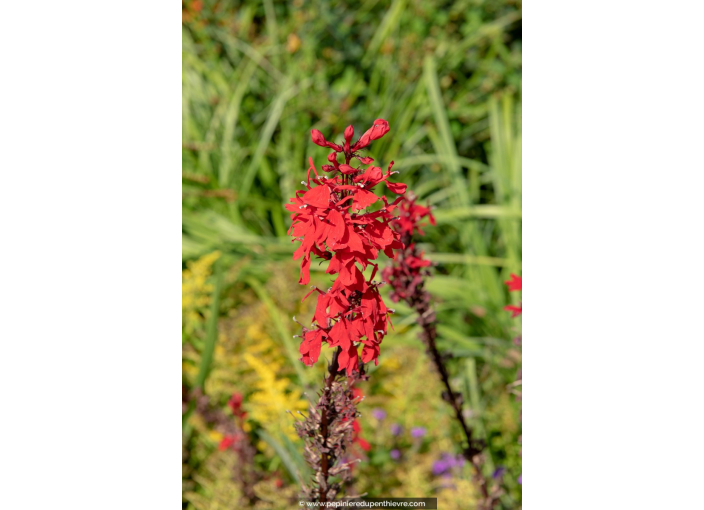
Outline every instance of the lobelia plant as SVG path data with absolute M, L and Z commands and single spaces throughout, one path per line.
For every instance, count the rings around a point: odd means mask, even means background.
M 378 118 L 368 130 L 353 144 L 354 129 L 349 125 L 344 132 L 344 144 L 340 145 L 327 141 L 319 130 L 311 130 L 313 143 L 333 150 L 328 157 L 328 163 L 320 168 L 329 175 L 318 173 L 311 157 L 304 190 L 299 190 L 286 206 L 291 213 L 292 224 L 289 233 L 301 243 L 294 255 L 294 260 L 302 258 L 299 284 L 308 285 L 312 255 L 328 262 L 326 274 L 337 275 L 331 287 L 325 290 L 314 287 L 303 299 L 317 291 L 317 303 L 311 328 L 302 325 L 301 361 L 309 367 L 318 361 L 323 343 L 335 349 L 317 404 L 311 406 L 307 417 L 296 425 L 299 435 L 306 441 L 305 458 L 315 472 L 311 486 L 303 489 L 304 498 L 324 502 L 334 500 L 344 483 L 350 480 L 350 463 L 341 462 L 345 452 L 356 436 L 355 419 L 358 415 L 353 387 L 357 379 L 364 378 L 364 365 L 372 361 L 377 365 L 382 341 L 387 332 L 391 310 L 386 307 L 378 291 L 380 283 L 374 280 L 379 265 L 374 262 L 381 252 L 391 258 L 403 247 L 400 235 L 389 226 L 401 197 L 390 204 L 385 196 L 378 196 L 371 190 L 382 182 L 395 194 L 404 195 L 406 184 L 389 182 L 393 160 L 385 173 L 373 164 L 374 159 L 358 154 L 389 131 L 388 122 Z M 373 267 L 370 278 L 366 279 L 363 272 L 369 266 Z M 368 166 L 365 170 L 358 168 L 353 160 Z M 340 481 L 330 482 L 330 476 L 337 476 Z M 374 211 L 370 210 L 375 204 L 382 206 Z
M 473 437 L 473 431 L 466 422 L 462 409 L 462 397 L 451 388 L 449 373 L 445 363 L 449 356 L 441 354 L 436 345 L 437 331 L 435 314 L 431 307 L 431 297 L 429 292 L 424 289 L 425 278 L 430 275 L 428 268 L 432 262 L 424 258 L 424 253 L 417 248 L 413 242 L 413 234 L 424 235 L 422 221 L 427 218 L 431 225 L 436 225 L 429 206 L 425 207 L 416 203 L 416 196 L 404 197 L 399 207 L 399 217 L 392 222 L 392 226 L 399 234 L 404 247 L 390 266 L 383 270 L 383 278 L 394 288 L 389 297 L 395 302 L 404 301 L 417 313 L 417 322 L 421 329 L 420 336 L 445 388 L 442 397 L 452 406 L 455 418 L 460 425 L 465 437 L 467 445 L 463 447 L 463 456 L 472 465 L 474 480 L 481 493 L 480 510 L 489 510 L 494 507 L 502 493 L 500 488 L 495 483 L 490 489 L 482 469 L 483 462 L 482 457 L 483 443 Z

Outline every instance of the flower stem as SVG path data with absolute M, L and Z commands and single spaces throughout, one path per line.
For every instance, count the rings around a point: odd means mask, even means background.
M 321 432 L 323 439 L 323 443 L 324 449 L 321 453 L 321 467 L 324 485 L 320 487 L 320 502 L 327 502 L 327 496 L 329 469 L 328 447 L 327 443 L 328 435 L 328 410 L 326 406 L 322 408 L 321 417 Z M 329 402 L 331 398 L 331 391 L 334 380 L 337 375 L 338 367 L 338 357 L 341 352 L 339 345 L 333 356 L 332 362 L 329 367 L 329 373 L 325 382 L 325 386 L 323 392 L 323 401 Z
M 468 425 L 462 412 L 459 395 L 453 391 L 450 382 L 449 373 L 436 344 L 437 332 L 435 315 L 430 306 L 430 295 L 424 288 L 424 284 L 420 283 L 415 287 L 414 292 L 404 299 L 416 312 L 418 316 L 417 322 L 422 329 L 421 338 L 426 346 L 427 352 L 433 363 L 440 377 L 445 388 L 445 400 L 452 406 L 455 416 L 461 427 L 467 442 L 467 448 L 463 448 L 463 455 L 472 466 L 474 471 L 474 479 L 482 494 L 481 510 L 491 510 L 499 500 L 489 493 L 488 485 L 483 473 L 479 455 L 482 449 L 481 445 L 473 438 L 472 428 Z M 405 248 L 399 256 L 403 264 L 403 258 L 408 255 L 418 256 L 413 252 L 417 249 L 413 246 L 410 250 Z M 404 232 L 402 241 L 407 248 L 412 245 L 412 236 Z

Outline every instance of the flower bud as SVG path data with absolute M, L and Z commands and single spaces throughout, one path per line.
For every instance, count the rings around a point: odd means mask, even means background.
M 329 154 L 327 159 L 328 159 L 329 162 L 333 163 L 337 161 L 337 153 L 335 152 Z
M 357 159 L 363 164 L 371 164 L 374 160 L 373 158 L 369 157 L 361 157 L 357 156 Z
M 346 142 L 350 142 L 354 135 L 354 129 L 352 125 L 349 125 L 345 130 L 344 135 Z
M 349 165 L 343 164 L 339 166 L 339 169 L 343 174 L 348 175 L 352 174 L 357 172 L 357 169 L 354 168 Z
M 376 140 L 384 136 L 389 130 L 389 126 L 387 121 L 383 119 L 376 119 L 372 127 L 365 132 L 360 139 L 354 146 L 351 150 L 357 150 L 368 146 L 371 141 Z
M 328 143 L 325 138 L 320 131 L 316 129 L 312 129 L 311 132 L 312 139 L 315 144 L 320 146 L 325 147 L 329 144 Z
M 383 119 L 376 119 L 373 126 L 369 129 L 370 135 L 370 140 L 376 140 L 384 136 L 389 130 L 389 125 L 387 121 Z

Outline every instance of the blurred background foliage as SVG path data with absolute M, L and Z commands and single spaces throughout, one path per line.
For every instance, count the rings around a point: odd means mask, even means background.
M 298 264 L 291 260 L 294 247 L 286 234 L 291 221 L 283 207 L 305 177 L 309 156 L 322 165 L 329 151 L 312 144 L 309 130 L 316 128 L 338 143 L 348 123 L 360 134 L 378 117 L 390 121 L 391 133 L 373 144 L 369 154 L 384 168 L 392 158 L 402 180 L 416 196 L 436 207 L 437 227 L 428 227 L 421 244 L 436 266 L 429 285 L 439 317 L 440 348 L 454 356 L 450 363 L 455 388 L 461 391 L 469 421 L 488 444 L 486 473 L 505 467 L 503 508 L 520 507 L 520 408 L 511 386 L 521 362 L 520 348 L 511 340 L 520 334 L 520 319 L 512 319 L 502 306 L 521 299 L 502 283 L 521 268 L 521 2 L 512 0 L 274 1 L 183 1 L 183 162 L 183 371 L 184 401 L 183 472 L 184 508 L 288 508 L 297 503 L 298 484 L 307 474 L 290 412 L 304 411 L 323 378 L 324 361 L 309 370 L 299 362 L 296 316 L 305 324 L 312 315 L 312 301 L 299 302 L 308 289 L 298 286 Z M 351 493 L 368 492 L 370 496 L 438 496 L 444 508 L 471 508 L 474 495 L 467 466 L 456 466 L 440 474 L 435 463 L 445 455 L 457 455 L 462 435 L 441 395 L 440 383 L 424 353 L 411 311 L 398 303 L 394 320 L 396 331 L 384 340 L 379 364 L 360 388 L 367 397 L 360 406 L 361 437 L 371 444 L 368 452 L 356 445 L 352 455 L 360 459 Z M 190 396 L 200 388 L 213 408 L 232 416 L 225 403 L 235 391 L 244 395 L 245 429 L 255 448 L 256 498 L 245 501 L 236 472 L 237 454 L 216 448 L 224 433 L 197 413 Z M 312 284 L 329 287 L 322 268 L 312 266 Z M 426 429 L 422 439 L 409 435 L 413 427 Z M 391 434 L 395 424 L 404 428 L 400 435 Z

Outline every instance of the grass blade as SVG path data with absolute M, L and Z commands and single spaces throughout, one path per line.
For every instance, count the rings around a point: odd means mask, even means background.
M 215 287 L 212 296 L 210 310 L 210 314 L 206 328 L 206 336 L 204 348 L 195 385 L 202 390 L 204 390 L 204 386 L 211 367 L 218 334 L 218 328 L 220 293 L 223 275 L 222 265 L 215 261 Z

